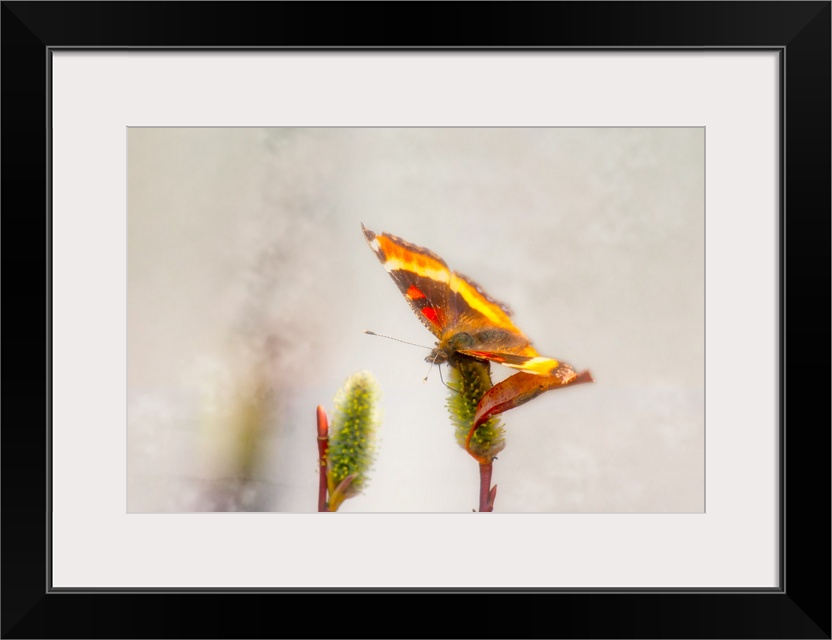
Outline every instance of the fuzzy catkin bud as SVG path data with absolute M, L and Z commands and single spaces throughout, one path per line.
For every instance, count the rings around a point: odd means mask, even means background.
M 449 383 L 451 389 L 446 404 L 452 421 L 455 426 L 455 436 L 461 447 L 465 448 L 468 435 L 472 426 L 478 402 L 492 386 L 489 363 L 458 355 L 450 366 Z M 470 450 L 478 457 L 489 461 L 505 447 L 504 430 L 498 417 L 492 417 L 477 429 L 470 440 Z
M 377 404 L 379 393 L 378 386 L 373 376 L 368 372 L 359 372 L 350 376 L 334 398 L 335 410 L 330 429 L 329 445 L 327 454 L 328 464 L 328 483 L 333 501 L 337 503 L 329 505 L 333 511 L 342 500 L 360 492 L 367 483 L 367 473 L 375 458 L 376 446 L 376 433 L 380 422 Z M 333 493 L 345 479 L 352 475 L 352 480 L 344 490 L 342 495 L 333 496 Z

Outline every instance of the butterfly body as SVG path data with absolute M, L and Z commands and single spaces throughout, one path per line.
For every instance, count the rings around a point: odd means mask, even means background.
M 495 362 L 514 369 L 538 375 L 559 375 L 566 372 L 565 367 L 574 375 L 572 368 L 554 359 L 540 356 L 523 332 L 512 323 L 508 307 L 492 298 L 476 283 L 462 274 L 450 270 L 447 265 L 437 254 L 388 233 L 376 234 L 362 225 L 367 242 L 396 284 L 415 313 L 437 339 L 436 347 L 427 360 L 438 363 L 451 362 L 460 355 L 484 361 Z

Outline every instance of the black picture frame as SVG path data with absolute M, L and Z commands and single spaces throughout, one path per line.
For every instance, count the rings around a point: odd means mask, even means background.
M 3 336 L 2 471 L 2 634 L 3 638 L 196 637 L 442 637 L 830 638 L 830 301 L 830 1 L 818 2 L 700 2 L 380 3 L 2 2 L 2 267 Z M 780 352 L 781 552 L 779 589 L 576 590 L 369 590 L 243 591 L 244 595 L 216 589 L 182 591 L 126 590 L 55 591 L 51 588 L 48 557 L 50 522 L 50 198 L 50 52 L 61 49 L 124 49 L 129 47 L 201 50 L 224 48 L 492 49 L 561 48 L 623 50 L 687 49 L 706 50 L 765 49 L 779 52 L 781 80 Z

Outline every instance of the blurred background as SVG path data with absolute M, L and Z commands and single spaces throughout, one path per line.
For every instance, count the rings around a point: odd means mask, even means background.
M 552 391 L 503 415 L 507 445 L 494 464 L 495 512 L 700 512 L 704 511 L 704 128 L 266 129 L 132 128 L 128 130 L 128 390 L 127 509 L 131 512 L 241 511 L 315 512 L 318 480 L 315 410 L 320 403 L 331 413 L 333 397 L 351 373 L 371 371 L 381 388 L 378 456 L 364 493 L 343 503 L 343 512 L 469 512 L 478 505 L 478 464 L 457 445 L 445 405 L 447 392 L 435 368 L 425 383 L 427 350 L 363 334 L 365 328 L 432 348 L 434 338 L 417 319 L 364 240 L 360 224 L 428 248 L 514 310 L 514 320 L 541 353 L 593 372 L 596 383 Z M 495 383 L 513 371 L 492 365 Z

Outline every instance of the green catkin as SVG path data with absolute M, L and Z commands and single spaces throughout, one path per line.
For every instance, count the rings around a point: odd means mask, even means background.
M 335 409 L 330 428 L 329 448 L 327 453 L 329 482 L 331 487 L 337 487 L 344 479 L 353 474 L 355 476 L 348 489 L 345 497 L 350 497 L 358 493 L 365 487 L 368 480 L 368 471 L 374 460 L 376 451 L 376 433 L 380 422 L 377 404 L 379 394 L 378 385 L 371 373 L 362 371 L 351 375 L 336 395 L 334 401 Z
M 465 448 L 466 440 L 471 427 L 479 400 L 493 386 L 490 377 L 490 364 L 462 356 L 457 356 L 451 364 L 448 385 L 451 389 L 446 403 L 455 431 L 456 440 L 461 447 Z M 477 429 L 471 439 L 470 448 L 476 455 L 490 460 L 505 447 L 504 429 L 498 417 L 492 417 Z

